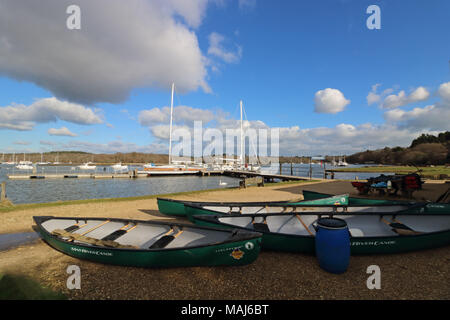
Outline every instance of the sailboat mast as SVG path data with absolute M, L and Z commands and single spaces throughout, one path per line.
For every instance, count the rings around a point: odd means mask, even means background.
M 172 129 L 173 111 L 173 107 L 174 89 L 174 83 L 172 83 L 171 103 L 170 115 L 170 119 L 169 138 L 169 164 L 171 164 L 172 160 L 172 154 L 171 156 L 172 146 Z
M 244 145 L 243 124 L 243 109 L 242 100 L 240 100 L 240 126 L 241 144 L 240 157 L 240 161 L 241 167 L 244 163 Z

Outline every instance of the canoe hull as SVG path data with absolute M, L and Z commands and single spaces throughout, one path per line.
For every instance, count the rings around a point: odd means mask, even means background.
M 442 247 L 450 244 L 450 230 L 435 233 L 416 235 L 372 237 L 350 237 L 351 255 L 389 254 L 402 253 Z M 285 252 L 298 253 L 315 254 L 315 236 L 308 236 L 261 232 L 263 233 L 261 247 L 264 250 Z M 201 226 L 205 226 L 225 228 L 236 228 L 250 231 L 251 229 L 223 224 L 209 216 L 205 220 L 205 216 L 193 216 L 194 223 Z
M 160 198 L 157 199 L 159 211 L 164 214 L 171 216 L 182 216 L 187 218 L 192 221 L 191 216 L 195 214 L 207 214 L 207 212 L 200 211 L 196 213 L 192 213 L 192 208 L 188 210 L 188 206 L 200 207 L 205 206 L 215 206 L 239 208 L 258 206 L 285 205 L 285 206 L 308 205 L 318 205 L 316 206 L 325 205 L 348 205 L 348 195 L 331 195 L 329 196 L 318 199 L 290 202 L 279 201 L 265 202 L 242 202 L 244 203 L 236 202 L 200 202 L 184 201 Z
M 213 245 L 189 248 L 178 248 L 155 250 L 142 250 L 115 248 L 109 248 L 80 244 L 61 240 L 41 228 L 37 227 L 35 229 L 46 243 L 53 248 L 72 257 L 104 264 L 139 267 L 163 268 L 178 267 L 209 266 L 237 266 L 249 264 L 255 261 L 259 255 L 261 239 L 260 237 Z M 240 254 L 231 254 L 236 251 Z

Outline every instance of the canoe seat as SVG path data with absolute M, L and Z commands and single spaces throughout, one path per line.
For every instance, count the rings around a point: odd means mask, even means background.
M 265 223 L 253 223 L 253 226 L 254 230 L 264 232 L 270 232 L 270 230 L 267 224 Z
M 349 231 L 351 236 L 354 237 L 363 237 L 364 235 L 363 231 L 360 229 L 354 228 L 350 228 Z
M 151 249 L 159 249 L 164 248 L 168 245 L 182 233 L 183 233 L 183 230 L 181 228 L 177 228 L 178 230 L 179 231 L 175 234 L 173 234 L 174 230 L 173 226 L 169 231 L 156 241 L 148 248 Z
M 153 243 L 149 248 L 150 249 L 158 249 L 166 247 L 169 243 L 173 241 L 176 238 L 172 235 L 165 235 Z

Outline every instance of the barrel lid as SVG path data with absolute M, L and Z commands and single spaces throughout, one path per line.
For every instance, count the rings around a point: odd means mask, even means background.
M 318 225 L 325 228 L 332 229 L 339 229 L 346 228 L 347 226 L 347 224 L 345 220 L 336 218 L 320 218 L 317 222 Z

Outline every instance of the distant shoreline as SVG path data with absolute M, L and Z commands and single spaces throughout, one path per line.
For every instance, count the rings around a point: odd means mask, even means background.
M 354 168 L 348 168 L 330 169 L 326 171 L 331 172 L 365 172 L 369 173 L 374 172 L 374 173 L 391 172 L 398 174 L 418 173 L 425 178 L 438 179 L 446 179 L 450 177 L 450 167 L 441 165 L 442 166 L 428 166 L 424 167 L 402 166 L 369 166 Z M 420 172 L 417 172 L 419 168 Z

